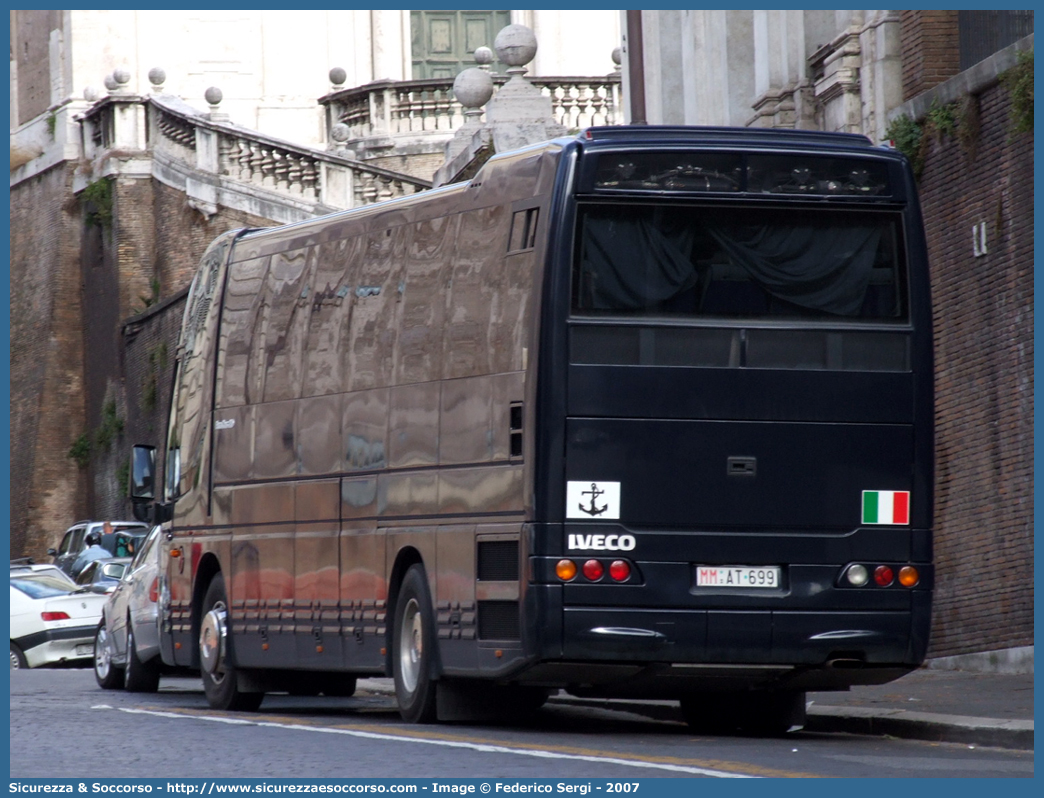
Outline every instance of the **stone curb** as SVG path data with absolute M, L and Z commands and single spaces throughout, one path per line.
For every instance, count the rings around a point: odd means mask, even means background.
M 849 707 L 818 706 L 809 709 L 805 729 L 811 731 L 840 732 L 881 736 L 886 735 L 902 738 L 970 744 L 981 746 L 1021 750 L 1032 750 L 1034 746 L 1034 722 L 1030 720 L 1005 720 L 897 710 Z
M 1034 750 L 1034 722 L 1030 720 L 1007 720 L 938 714 L 895 709 L 814 705 L 808 709 L 805 730 L 815 732 L 831 732 L 957 743 L 1018 750 Z M 629 712 L 653 719 L 683 722 L 675 702 L 576 698 L 567 694 L 550 698 L 552 704 L 579 706 Z M 381 694 L 394 694 L 390 680 L 360 680 L 359 688 Z

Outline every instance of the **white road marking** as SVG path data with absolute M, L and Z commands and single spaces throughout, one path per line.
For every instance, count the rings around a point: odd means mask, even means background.
M 248 720 L 201 714 L 189 714 L 120 707 L 118 711 L 159 717 L 201 720 L 236 725 L 252 726 L 344 735 L 368 739 L 433 745 L 454 748 L 462 748 L 487 753 L 509 754 L 539 758 L 614 764 L 641 769 L 650 769 L 720 778 L 759 778 L 750 775 L 690 766 L 607 757 L 563 753 L 551 751 L 518 749 L 489 744 L 415 737 L 335 728 Z M 93 708 L 109 710 L 113 707 L 101 705 Z

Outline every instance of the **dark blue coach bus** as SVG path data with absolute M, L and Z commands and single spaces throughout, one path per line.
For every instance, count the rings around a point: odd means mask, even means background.
M 226 233 L 207 250 L 188 299 L 163 466 L 163 496 L 153 496 L 148 472 L 135 468 L 135 495 L 167 526 L 169 556 L 160 612 L 162 660 L 201 669 L 210 703 L 223 709 L 256 709 L 266 692 L 287 689 L 350 695 L 360 675 L 393 675 L 402 717 L 417 723 L 464 716 L 480 707 L 515 713 L 538 706 L 554 688 L 577 695 L 677 699 L 695 729 L 781 731 L 803 721 L 805 692 L 887 682 L 919 666 L 926 653 L 932 593 L 933 383 L 931 316 L 926 249 L 914 182 L 904 157 L 854 135 L 744 129 L 607 127 L 493 158 L 468 182 L 280 228 Z

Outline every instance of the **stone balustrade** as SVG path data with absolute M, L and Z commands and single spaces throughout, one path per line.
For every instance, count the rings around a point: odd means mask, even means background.
M 147 151 L 154 162 L 153 172 L 159 180 L 185 190 L 191 205 L 209 215 L 220 205 L 238 206 L 279 221 L 291 221 L 321 212 L 354 207 L 408 195 L 430 188 L 431 182 L 363 163 L 339 153 L 300 146 L 231 124 L 214 114 L 203 114 L 171 95 L 133 96 L 107 96 L 80 117 L 85 154 L 91 162 L 107 151 Z
M 349 142 L 380 136 L 395 136 L 428 132 L 453 132 L 463 123 L 464 109 L 452 95 L 452 79 L 430 79 L 404 82 L 380 81 L 355 88 L 332 92 L 319 100 L 327 108 L 327 129 L 340 122 L 349 128 Z M 623 116 L 620 101 L 620 74 L 611 74 L 604 77 L 530 77 L 526 79 L 551 98 L 554 121 L 570 130 L 592 126 L 621 124 Z M 499 88 L 508 80 L 507 76 L 493 75 L 494 84 Z

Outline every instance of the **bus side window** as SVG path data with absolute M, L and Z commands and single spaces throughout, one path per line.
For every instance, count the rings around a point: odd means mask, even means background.
M 267 312 L 260 339 L 265 364 L 263 398 L 264 403 L 298 398 L 301 385 L 300 375 L 302 363 L 302 337 L 306 335 L 307 313 L 303 312 L 301 300 L 308 301 L 305 276 L 308 248 L 273 255 L 263 290 Z
M 221 334 L 222 340 L 219 352 L 217 395 L 217 407 L 233 407 L 260 400 L 260 394 L 252 389 L 251 352 L 254 331 L 257 325 L 262 299 L 262 290 L 270 258 L 264 257 L 231 264 L 222 311 Z
M 508 246 L 508 253 L 530 249 L 535 246 L 537 225 L 539 214 L 539 208 L 531 208 L 514 212 L 512 219 L 512 223 Z
M 509 238 L 511 218 L 505 206 L 491 206 L 462 213 L 447 300 L 447 310 L 444 334 L 444 378 L 449 379 L 495 373 L 496 358 L 505 353 L 495 351 L 500 342 L 494 338 L 497 320 L 491 318 L 494 306 L 501 306 L 492 298 L 496 295 L 503 296 L 505 273 L 500 256 Z
M 335 394 L 347 390 L 346 353 L 350 346 L 349 327 L 354 297 L 352 291 L 355 285 L 361 238 L 353 237 L 319 244 L 314 250 L 316 263 L 306 304 L 308 319 L 302 373 L 303 385 L 301 397 Z

